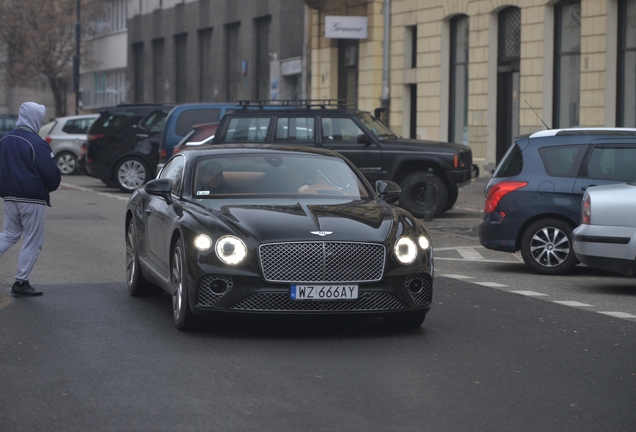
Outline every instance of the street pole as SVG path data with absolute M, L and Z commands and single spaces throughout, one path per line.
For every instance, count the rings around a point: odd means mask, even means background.
M 73 58 L 73 83 L 75 95 L 75 115 L 79 114 L 80 100 L 80 38 L 81 34 L 80 23 L 80 1 L 82 0 L 77 0 L 77 16 L 75 28 L 75 54 Z

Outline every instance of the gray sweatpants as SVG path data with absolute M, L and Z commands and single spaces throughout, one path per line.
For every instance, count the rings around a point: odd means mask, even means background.
M 45 227 L 46 205 L 8 201 L 4 202 L 4 229 L 0 236 L 0 257 L 10 248 L 19 241 L 24 232 L 24 238 L 18 261 L 18 267 L 16 275 L 16 280 L 21 282 L 29 280 L 30 274 L 34 266 L 44 242 L 45 232 Z

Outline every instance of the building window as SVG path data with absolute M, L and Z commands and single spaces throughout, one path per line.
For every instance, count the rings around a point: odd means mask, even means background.
M 153 96 L 154 102 L 164 102 L 165 95 L 164 92 L 164 76 L 163 72 L 164 64 L 164 38 L 152 40 L 153 58 Z
M 82 74 L 80 81 L 81 95 L 81 105 L 83 109 L 91 109 L 104 106 L 111 106 L 127 102 L 126 94 L 127 90 L 126 83 L 126 69 L 113 70 L 91 73 Z
M 256 49 L 256 93 L 257 99 L 265 100 L 270 99 L 270 54 L 270 32 L 271 16 L 265 17 L 254 20 L 256 31 L 256 41 L 255 45 Z
M 226 44 L 225 53 L 226 75 L 226 101 L 237 101 L 238 90 L 241 81 L 242 65 L 245 64 L 245 72 L 247 72 L 247 61 L 243 62 L 242 56 L 239 49 L 239 33 L 240 23 L 225 25 L 225 34 Z
M 468 16 L 461 15 L 451 19 L 450 82 L 450 101 L 449 124 L 449 141 L 454 142 L 468 144 L 468 72 L 469 50 L 469 21 Z
M 100 18 L 95 21 L 95 32 L 98 34 L 102 34 L 126 30 L 127 10 L 127 0 L 106 0 L 104 7 L 104 11 Z
M 198 30 L 198 37 L 199 41 L 198 45 L 199 69 L 199 101 L 211 101 L 213 97 L 213 87 L 211 84 L 213 76 L 212 69 L 212 29 L 210 28 Z
M 636 0 L 621 0 L 619 3 L 619 32 L 618 36 L 619 46 L 618 59 L 617 102 L 617 125 L 623 127 L 636 127 Z
M 581 2 L 568 0 L 559 2 L 555 7 L 555 38 L 554 63 L 555 67 L 554 74 L 554 111 L 553 125 L 557 128 L 579 126 L 580 88 L 580 59 L 581 37 Z
M 175 75 L 176 103 L 188 102 L 187 89 L 187 33 L 183 33 L 174 36 L 175 54 Z
M 144 61 L 143 42 L 132 44 L 133 82 L 133 102 L 144 102 L 144 89 L 143 85 L 144 81 Z
M 405 43 L 405 68 L 417 68 L 417 26 L 406 26 Z

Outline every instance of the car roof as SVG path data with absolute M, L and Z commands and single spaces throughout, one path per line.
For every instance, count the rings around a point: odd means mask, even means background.
M 100 115 L 97 113 L 88 113 L 86 114 L 73 115 L 71 116 L 58 117 L 50 121 L 65 121 L 69 120 L 85 118 L 92 117 L 96 118 Z
M 543 130 L 529 135 L 530 139 L 536 138 L 560 136 L 568 136 L 576 135 L 580 136 L 585 135 L 620 136 L 636 136 L 636 128 L 623 128 L 601 127 L 585 127 L 583 128 L 573 128 L 553 129 Z

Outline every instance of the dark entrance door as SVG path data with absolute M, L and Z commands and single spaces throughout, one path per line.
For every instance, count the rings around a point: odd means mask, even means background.
M 497 116 L 496 161 L 498 164 L 512 143 L 513 138 L 519 134 L 519 85 L 521 14 L 518 7 L 508 7 L 500 12 L 498 18 L 498 64 L 497 87 Z
M 338 99 L 346 101 L 347 107 L 357 108 L 358 100 L 358 63 L 359 41 L 356 39 L 339 39 L 338 62 Z

